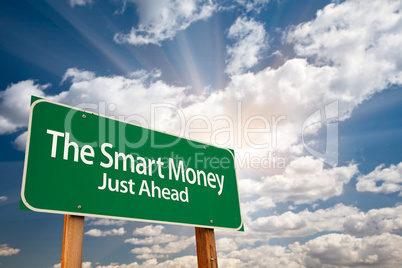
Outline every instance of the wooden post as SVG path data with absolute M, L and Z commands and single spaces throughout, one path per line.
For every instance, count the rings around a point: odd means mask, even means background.
M 216 250 L 215 242 L 214 229 L 211 229 L 195 227 L 196 242 L 197 254 L 198 268 L 217 268 L 218 266 Z
M 82 266 L 83 237 L 84 231 L 84 217 L 82 216 L 64 215 L 64 222 L 63 241 L 61 263 L 61 268 L 81 268 Z

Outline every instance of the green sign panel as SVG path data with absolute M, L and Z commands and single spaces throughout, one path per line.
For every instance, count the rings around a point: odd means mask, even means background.
M 241 229 L 242 223 L 233 151 L 156 131 L 42 99 L 38 99 L 32 103 L 31 107 L 21 199 L 24 205 L 32 211 L 66 214 L 96 216 L 166 223 L 171 223 L 214 228 Z

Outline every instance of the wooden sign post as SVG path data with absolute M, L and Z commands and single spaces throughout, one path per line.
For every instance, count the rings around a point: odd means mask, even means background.
M 218 266 L 216 250 L 215 242 L 214 229 L 195 227 L 196 244 L 198 268 L 217 268 Z
M 83 239 L 84 231 L 84 216 L 80 216 L 64 215 L 64 222 L 63 241 L 61 263 L 61 268 L 81 268 L 82 266 Z

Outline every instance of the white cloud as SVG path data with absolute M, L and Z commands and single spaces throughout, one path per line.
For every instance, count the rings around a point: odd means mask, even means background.
M 218 257 L 219 267 L 255 267 L 260 268 L 271 267 L 286 268 L 323 267 L 327 268 L 344 267 L 383 267 L 387 268 L 396 267 L 402 262 L 402 237 L 397 235 L 386 233 L 380 235 L 370 236 L 359 238 L 349 235 L 332 233 L 315 238 L 302 245 L 298 242 L 286 246 L 279 246 L 263 245 L 250 248 L 250 247 L 232 251 L 227 253 L 221 251 Z M 151 259 L 141 264 L 136 263 L 126 264 L 111 264 L 107 266 L 98 266 L 98 268 L 123 268 L 146 267 L 197 267 L 196 256 L 186 256 L 158 263 L 156 259 Z
M 80 70 L 76 68 L 69 68 L 64 75 L 62 79 L 61 83 L 65 82 L 67 79 L 71 78 L 72 82 L 74 83 L 78 82 L 91 80 L 95 78 L 95 74 L 93 72 L 82 70 Z
M 386 233 L 402 233 L 402 206 L 374 209 L 364 212 L 356 207 L 338 204 L 333 207 L 313 211 L 305 210 L 296 213 L 289 211 L 279 215 L 265 216 L 256 217 L 254 220 L 249 217 L 245 217 L 245 221 L 246 233 L 232 233 L 219 231 L 218 234 L 223 234 L 227 236 L 231 236 L 236 248 L 242 248 L 248 245 L 255 245 L 257 242 L 264 243 L 275 237 L 303 237 L 315 235 L 328 232 L 340 232 L 355 236 L 368 236 Z M 222 240 L 223 249 L 219 249 L 224 252 L 230 250 L 225 250 L 226 240 Z
M 0 196 L 0 202 L 3 202 L 7 200 L 8 198 L 5 196 Z
M 275 237 L 303 237 L 315 235 L 328 232 L 337 232 L 346 233 L 355 236 L 368 236 L 386 233 L 402 233 L 402 206 L 393 207 L 378 209 L 374 209 L 364 212 L 357 208 L 352 206 L 346 206 L 342 204 L 338 204 L 333 207 L 313 211 L 305 210 L 297 213 L 289 211 L 279 215 L 266 216 L 262 216 L 252 219 L 248 216 L 244 217 L 246 230 L 247 233 L 234 233 L 220 231 L 217 233 L 231 236 L 235 243 L 236 248 L 242 248 L 246 245 L 255 245 L 257 242 L 264 243 Z M 222 251 L 226 251 L 224 245 Z
M 264 177 L 260 180 L 240 180 L 239 183 L 240 194 L 244 188 L 247 194 L 257 194 L 261 196 L 269 196 L 275 203 L 282 202 L 294 202 L 295 204 L 312 203 L 318 200 L 326 200 L 331 197 L 343 194 L 343 186 L 348 183 L 353 176 L 357 173 L 357 166 L 353 164 L 342 167 L 336 167 L 329 169 L 324 169 L 324 163 L 320 160 L 309 157 L 302 157 L 290 162 L 282 174 Z M 254 189 L 247 186 L 251 181 Z
M 154 236 L 150 236 L 142 239 L 136 238 L 125 239 L 124 243 L 129 243 L 135 245 L 145 245 L 162 244 L 172 242 L 176 240 L 177 240 L 178 237 L 176 235 L 168 234 L 161 234 Z
M 153 79 L 159 75 L 157 70 L 150 73 L 142 72 L 126 77 L 121 76 L 103 77 L 94 77 L 93 73 L 81 70 L 73 69 L 67 69 L 64 79 L 71 78 L 72 84 L 69 90 L 53 96 L 45 94 L 44 90 L 51 85 L 40 85 L 31 80 L 22 81 L 15 84 L 11 84 L 5 91 L 0 92 L 0 134 L 7 134 L 12 133 L 27 127 L 29 115 L 31 94 L 40 97 L 89 110 L 93 110 L 98 113 L 116 117 L 123 120 L 142 125 L 145 127 L 151 127 L 150 112 L 144 113 L 144 111 L 150 111 L 150 103 L 161 104 L 171 103 L 179 107 L 181 102 L 192 97 L 185 94 L 185 88 L 170 86 L 160 80 L 154 81 Z M 173 121 L 178 115 L 174 110 L 170 109 L 166 109 L 161 114 L 160 122 L 166 121 L 166 117 Z M 22 150 L 25 149 L 26 139 L 27 133 L 22 133 L 14 142 L 15 147 Z
M 295 245 L 295 249 L 301 250 L 305 255 L 304 264 L 308 267 L 337 267 L 354 266 L 361 267 L 365 266 L 384 267 L 398 267 L 402 261 L 402 236 L 385 233 L 380 235 L 357 238 L 349 235 L 337 234 L 330 234 L 319 237 L 309 241 L 304 245 L 299 247 Z
M 133 231 L 133 235 L 142 236 L 158 236 L 162 234 L 162 232 L 165 227 L 161 225 L 157 225 L 155 226 L 151 225 L 147 225 L 147 226 L 141 228 L 137 228 Z
M 316 19 L 297 26 L 287 34 L 287 41 L 295 46 L 295 50 L 298 56 L 311 58 L 317 66 L 333 66 L 336 70 L 336 75 L 332 80 L 332 87 L 331 94 L 340 95 L 343 100 L 350 102 L 347 108 L 350 112 L 355 106 L 375 93 L 387 87 L 389 83 L 402 84 L 402 71 L 400 67 L 402 62 L 402 55 L 396 52 L 402 42 L 402 16 L 401 12 L 402 2 L 393 0 L 381 1 L 371 1 L 369 6 L 366 1 L 352 0 L 338 4 L 333 3 L 328 5 L 322 10 L 318 11 Z
M 90 107 L 96 105 L 95 111 L 99 113 L 114 116 L 122 120 L 140 124 L 146 127 L 150 127 L 150 113 L 145 111 L 150 111 L 150 104 L 167 103 L 171 103 L 180 106 L 182 101 L 186 101 L 192 97 L 185 94 L 186 88 L 171 86 L 159 80 L 149 82 L 149 77 L 148 73 L 143 73 L 142 76 L 138 74 L 134 77 L 129 76 L 127 77 L 119 76 L 87 78 L 89 80 L 81 80 L 72 84 L 69 91 L 60 93 L 59 95 L 53 97 L 54 100 L 69 104 L 73 106 L 78 105 L 82 108 L 90 109 Z M 164 115 L 172 120 L 178 115 L 173 111 L 164 111 Z M 78 73 L 73 73 L 81 79 L 84 78 Z M 76 76 L 73 76 L 73 82 Z
M 26 149 L 26 145 L 28 136 L 28 131 L 25 131 L 16 138 L 13 142 L 14 147 L 18 150 L 23 151 Z
M 109 226 L 113 225 L 117 226 L 121 226 L 127 223 L 125 222 L 127 221 L 120 220 L 116 220 L 104 218 L 99 218 L 101 219 L 97 219 L 90 222 L 89 223 L 88 225 L 103 226 Z
M 136 4 L 139 17 L 139 23 L 138 27 L 132 27 L 130 33 L 119 33 L 115 35 L 114 40 L 119 43 L 129 43 L 135 45 L 155 44 L 160 45 L 160 42 L 167 39 L 171 39 L 179 32 L 184 30 L 193 23 L 200 20 L 204 20 L 210 17 L 213 13 L 216 7 L 211 1 L 205 0 L 207 1 L 188 0 L 182 1 L 174 0 L 170 1 L 156 0 L 149 1 L 139 0 L 129 0 Z
M 363 212 L 352 214 L 348 217 L 344 224 L 346 232 L 355 235 L 370 235 L 379 234 L 387 232 L 395 233 L 393 232 L 402 233 L 402 206 L 398 206 L 393 208 L 388 208 L 374 209 L 370 210 L 366 213 Z
M 270 197 L 266 196 L 262 196 L 252 201 L 248 201 L 241 204 L 241 207 L 243 215 L 246 215 L 251 214 L 262 209 L 266 209 L 273 208 L 276 206 L 274 202 Z M 242 180 L 241 187 L 242 190 L 243 186 L 244 185 L 249 185 L 250 180 Z M 253 188 L 248 191 L 251 193 L 256 193 L 255 189 L 259 189 L 257 188 Z M 240 190 L 241 194 L 242 193 L 244 191 Z M 259 184 L 255 184 L 253 185 L 257 185 Z
M 11 248 L 6 244 L 0 244 L 0 256 L 9 256 L 18 254 L 20 251 L 20 249 Z
M 270 267 L 342 267 L 346 266 L 361 267 L 393 267 L 401 261 L 400 246 L 402 246 L 402 237 L 388 232 L 402 232 L 402 205 L 392 208 L 374 209 L 364 213 L 355 207 L 339 204 L 331 208 L 312 211 L 305 210 L 298 213 L 286 212 L 280 215 L 258 218 L 252 224 L 248 224 L 247 233 L 225 233 L 234 237 L 223 237 L 216 240 L 219 265 L 223 267 Z M 137 258 L 148 260 L 140 264 L 136 263 L 126 264 L 113 264 L 98 267 L 122 268 L 133 267 L 193 267 L 196 263 L 196 256 L 186 256 L 158 263 L 157 259 L 168 258 L 170 254 L 176 254 L 181 252 L 189 246 L 195 243 L 195 237 L 175 237 L 174 242 L 157 241 L 158 237 L 165 236 L 161 227 L 149 225 L 144 228 L 139 228 L 138 235 L 143 234 L 154 235 L 143 239 L 133 240 L 129 239 L 125 242 L 132 242 L 137 245 L 149 243 L 153 246 L 135 248 L 130 252 L 137 254 Z M 284 246 L 265 245 L 271 237 L 292 237 L 312 235 L 323 232 L 345 232 L 349 234 L 332 233 L 323 235 L 310 240 L 302 244 L 298 242 Z M 256 241 L 249 243 L 253 238 L 257 237 Z M 165 246 L 158 245 L 166 242 Z M 165 237 L 172 237 L 169 233 Z M 257 241 L 263 245 L 256 245 Z M 151 239 L 156 239 L 151 243 Z
M 158 268 L 192 268 L 197 266 L 197 258 L 194 256 L 182 256 L 184 257 L 179 257 L 174 259 L 165 261 L 160 263 L 155 259 L 150 259 L 146 261 L 141 264 L 139 264 L 135 262 L 128 264 L 112 264 L 105 266 L 97 266 L 97 268 L 149 268 L 153 267 Z
M 402 238 L 401 236 L 386 233 L 380 235 L 357 238 L 351 235 L 337 234 L 334 233 L 321 236 L 311 240 L 302 245 L 298 242 L 288 245 L 288 247 L 264 245 L 253 248 L 247 248 L 225 254 L 221 254 L 220 260 L 233 259 L 237 260 L 238 267 L 292 267 L 296 268 L 309 267 L 324 267 L 328 268 L 343 267 L 397 267 L 402 260 L 401 254 Z
M 261 52 L 268 47 L 266 40 L 266 33 L 263 24 L 257 22 L 253 19 L 249 19 L 245 17 L 239 17 L 231 27 L 228 32 L 228 38 L 235 40 L 234 45 L 227 47 L 227 53 L 229 57 L 225 71 L 230 74 L 236 74 L 241 73 L 256 65 L 258 62 Z
M 272 237 L 302 237 L 326 231 L 344 231 L 344 224 L 347 218 L 359 212 L 358 208 L 342 205 L 344 204 L 339 204 L 334 207 L 323 210 L 322 209 L 311 212 L 309 210 L 305 210 L 298 213 L 294 213 L 290 211 L 284 213 L 280 215 L 276 215 L 267 217 L 260 217 L 250 223 L 248 227 L 254 230 L 262 232 L 267 236 Z
M 247 233 L 234 234 L 229 232 L 225 232 L 219 231 L 218 234 L 223 234 L 227 236 L 231 236 L 236 243 L 236 247 L 241 248 L 245 245 L 252 245 L 258 242 L 265 242 L 274 237 L 305 237 L 327 232 L 340 232 L 358 236 L 366 236 L 384 233 L 402 233 L 402 206 L 391 207 L 379 209 L 374 209 L 364 212 L 356 207 L 338 204 L 333 207 L 311 211 L 307 209 L 299 212 L 288 211 L 280 215 L 264 216 L 261 210 L 257 212 L 253 218 L 249 215 L 242 215 Z
M 184 256 L 172 260 L 168 260 L 162 263 L 156 264 L 155 268 L 156 267 L 159 267 L 174 268 L 178 267 L 183 268 L 190 268 L 197 267 L 197 260 L 195 256 Z
M 92 263 L 90 262 L 83 262 L 81 268 L 92 268 Z M 61 268 L 61 263 L 57 264 L 53 265 L 53 267 L 51 268 Z
M 399 192 L 401 196 L 402 184 L 402 162 L 397 165 L 391 165 L 386 169 L 384 164 L 377 166 L 375 170 L 366 175 L 360 175 L 357 179 L 356 190 L 362 192 L 367 192 L 382 193 L 386 194 L 390 193 Z
M 169 255 L 153 254 L 142 254 L 137 256 L 138 259 L 146 259 L 144 260 L 154 259 L 167 258 L 168 256 Z
M 238 248 L 238 246 L 235 239 L 231 238 L 224 237 L 217 240 L 216 241 L 216 250 L 225 252 L 237 250 Z
M 124 243 L 129 243 L 135 245 L 153 245 L 149 247 L 137 247 L 131 250 L 131 253 L 137 254 L 137 258 L 142 259 L 152 259 L 165 258 L 169 256 L 167 254 L 179 253 L 191 245 L 195 243 L 195 237 L 190 237 L 182 236 L 180 237 L 176 235 L 161 233 L 165 228 L 161 225 L 148 225 L 141 228 L 137 228 L 133 231 L 133 235 L 140 236 L 146 236 L 143 238 L 136 238 L 136 237 L 124 240 Z
M 235 267 L 237 268 L 246 267 L 243 262 L 239 259 L 229 258 L 218 258 L 218 267 Z
M 257 73 L 247 73 L 231 75 L 231 80 L 225 89 L 217 90 L 200 97 L 187 94 L 186 88 L 170 86 L 160 80 L 144 83 L 143 78 L 146 74 L 138 78 L 118 76 L 108 77 L 94 77 L 82 70 L 67 71 L 66 76 L 71 77 L 73 82 L 69 90 L 56 96 L 47 96 L 53 99 L 73 106 L 86 102 L 96 103 L 108 101 L 104 105 L 119 104 L 113 112 L 106 109 L 107 115 L 124 115 L 123 119 L 139 121 L 149 127 L 149 116 L 150 104 L 160 103 L 172 105 L 180 111 L 167 107 L 159 109 L 154 124 L 157 129 L 164 130 L 180 135 L 184 135 L 185 121 L 196 116 L 206 118 L 210 124 L 211 133 L 192 133 L 191 138 L 236 149 L 240 156 L 248 154 L 262 158 L 270 151 L 275 151 L 292 156 L 297 156 L 303 154 L 303 147 L 300 141 L 301 137 L 303 122 L 314 112 L 335 100 L 339 101 L 339 118 L 345 118 L 362 101 L 370 97 L 372 93 L 386 88 L 390 82 L 398 83 L 400 56 L 383 55 L 382 60 L 367 62 L 375 51 L 381 53 L 383 43 L 373 43 L 368 39 L 359 39 L 351 45 L 357 49 L 361 47 L 369 48 L 351 54 L 347 50 L 335 57 L 333 51 L 342 51 L 343 44 L 338 43 L 338 47 L 333 48 L 325 43 L 317 53 L 309 44 L 324 42 L 309 36 L 319 36 L 323 32 L 329 32 L 332 36 L 331 40 L 337 40 L 335 35 L 347 32 L 355 33 L 356 29 L 353 25 L 356 16 L 343 16 L 340 10 L 348 9 L 347 14 L 351 13 L 353 8 L 364 10 L 368 6 L 354 1 L 353 4 L 342 3 L 338 5 L 332 4 L 318 14 L 317 19 L 289 30 L 286 41 L 294 43 L 297 56 L 308 57 L 310 60 L 298 58 L 288 60 L 277 69 L 267 68 Z M 376 21 L 388 15 L 393 18 L 389 29 L 372 27 L 367 29 L 371 36 L 386 38 L 395 48 L 402 46 L 402 36 L 398 30 L 398 24 L 401 13 L 394 12 L 394 3 L 381 2 L 380 14 L 371 13 L 362 19 L 370 25 L 374 25 Z M 7 123 L 1 125 L 3 133 L 8 133 L 25 126 L 26 122 L 14 120 L 11 115 L 16 111 L 10 104 L 0 118 Z M 234 129 L 244 129 L 245 122 L 262 127 L 260 133 L 248 133 L 231 131 L 224 131 L 223 126 L 229 125 Z M 330 26 L 327 21 L 334 22 L 342 21 L 347 27 L 341 32 Z M 192 128 L 205 128 L 205 121 L 197 122 L 193 121 Z M 241 103 L 242 120 L 238 120 L 238 102 Z M 355 53 L 359 64 L 355 65 L 349 64 Z M 1 110 L 9 101 L 3 100 L 0 105 Z M 318 52 L 321 59 L 313 62 L 310 58 L 316 58 Z M 277 118 L 282 118 L 277 125 L 273 124 Z M 319 128 L 314 128 L 310 133 L 317 133 Z M 394 53 L 398 49 L 390 49 L 388 53 Z M 15 91 L 15 84 L 7 90 Z M 373 66 L 374 70 L 367 70 L 368 66 Z M 34 85 L 38 91 L 40 86 Z M 390 68 L 384 69 L 384 64 Z M 330 61 L 323 60 L 331 57 Z M 262 149 L 255 148 L 266 146 Z
M 161 246 L 157 244 L 150 247 L 138 247 L 131 250 L 131 253 L 136 254 L 138 254 L 137 258 L 139 258 L 146 259 L 144 258 L 150 257 L 154 258 L 154 257 L 159 255 L 165 257 L 167 257 L 163 255 L 167 254 L 180 253 L 191 245 L 195 243 L 195 237 L 190 237 L 182 236 L 176 241 L 170 242 L 165 245 L 166 246 Z
M 333 51 L 341 51 L 342 44 L 338 42 L 338 48 L 323 42 L 323 49 L 316 53 L 311 44 L 320 44 L 324 41 L 312 38 L 326 32 L 334 36 L 330 40 L 338 40 L 334 35 L 357 31 L 353 25 L 356 16 L 343 16 L 341 10 L 347 9 L 347 15 L 355 8 L 364 10 L 368 6 L 355 1 L 338 5 L 332 4 L 318 14 L 317 19 L 289 30 L 287 41 L 295 44 L 296 53 L 301 56 L 315 58 L 319 52 L 320 60 L 311 64 L 308 60 L 299 58 L 287 60 L 284 65 L 276 69 L 267 68 L 257 73 L 249 73 L 233 75 L 230 82 L 224 90 L 212 92 L 201 97 L 197 97 L 187 94 L 186 88 L 170 86 L 160 80 L 144 83 L 144 78 L 149 75 L 139 73 L 133 78 L 129 76 L 96 77 L 93 73 L 84 70 L 68 69 L 64 78 L 71 77 L 72 84 L 69 90 L 58 95 L 44 97 L 74 106 L 87 102 L 98 105 L 98 112 L 102 113 L 100 102 L 104 102 L 104 112 L 111 116 L 121 115 L 123 119 L 142 124 L 148 128 L 150 124 L 149 112 L 151 103 L 170 104 L 182 110 L 178 111 L 167 107 L 159 109 L 154 124 L 157 129 L 171 131 L 175 134 L 184 135 L 183 118 L 189 119 L 195 116 L 204 116 L 211 125 L 211 133 L 192 133 L 192 138 L 236 149 L 241 157 L 246 153 L 262 158 L 266 156 L 268 151 L 276 151 L 298 156 L 303 153 L 303 147 L 300 142 L 303 122 L 311 114 L 334 100 L 339 100 L 339 117 L 344 118 L 363 100 L 369 98 L 373 92 L 385 89 L 390 81 L 397 83 L 399 56 L 385 56 L 381 59 L 387 61 L 388 71 L 377 65 L 383 61 L 364 62 L 353 66 L 348 63 L 355 55 L 349 54 L 349 50 L 335 57 Z M 45 96 L 43 91 L 48 85 L 41 86 L 30 80 L 11 85 L 2 93 L 0 105 L 0 134 L 10 133 L 26 126 L 29 108 L 29 95 L 31 91 L 40 96 Z M 378 38 L 394 38 L 389 43 L 396 47 L 402 46 L 402 41 L 398 41 L 401 36 L 398 26 L 401 13 L 395 13 L 394 2 L 381 2 L 380 13 L 369 13 L 370 16 L 362 14 L 361 19 L 374 26 L 375 21 L 380 20 L 380 27 L 368 27 L 369 35 Z M 369 60 L 372 52 L 382 50 L 382 44 L 364 38 L 357 40 L 351 45 L 356 48 L 367 47 L 356 54 L 359 60 Z M 265 119 L 250 122 L 267 128 L 259 133 L 240 133 L 241 137 L 236 133 L 228 131 L 224 132 L 222 126 L 231 123 L 234 129 L 243 129 L 246 121 L 257 117 Z M 341 27 L 330 27 L 328 23 L 341 21 L 346 25 L 340 33 L 337 29 Z M 368 74 L 367 66 L 377 66 L 375 75 L 371 72 L 368 79 L 361 79 Z M 379 16 L 386 17 L 392 17 L 389 27 L 385 27 Z M 241 104 L 242 121 L 238 121 L 238 100 Z M 283 116 L 274 130 L 274 120 Z M 144 21 L 151 21 L 154 13 L 150 13 Z M 112 104 L 118 104 L 113 111 L 107 109 Z M 267 147 L 262 149 L 255 148 L 255 144 Z M 202 124 L 193 122 L 192 127 L 198 127 Z M 18 142 L 18 148 L 24 148 L 23 143 Z M 327 63 L 326 58 L 331 58 L 331 63 Z M 395 50 L 385 50 L 392 54 Z M 222 117 L 230 119 L 225 122 Z M 377 75 L 378 67 L 381 74 Z
M 84 233 L 87 235 L 97 237 L 114 236 L 120 236 L 125 234 L 126 233 L 124 227 L 122 227 L 118 229 L 113 229 L 105 231 L 103 231 L 99 229 L 92 229 Z
M 233 251 L 227 254 L 221 254 L 218 258 L 219 265 L 223 260 L 228 259 L 232 259 L 240 261 L 236 267 L 289 267 L 293 268 L 298 267 L 303 267 L 299 256 L 289 251 L 286 247 L 278 246 L 263 245 L 258 247 L 252 248 L 246 248 L 239 250 Z
M 87 4 L 91 4 L 92 2 L 92 0 L 69 0 L 69 3 L 72 8 L 75 6 L 86 6 Z
M 401 254 L 402 236 L 387 233 L 371 236 L 367 236 L 360 238 L 345 234 L 332 233 L 317 237 L 303 244 L 296 242 L 287 246 L 278 246 L 264 245 L 239 249 L 232 248 L 225 251 L 220 251 L 218 255 L 219 267 L 291 267 L 295 268 L 310 267 L 325 267 L 329 268 L 342 267 L 397 267 L 402 260 Z M 143 255 L 155 256 L 141 264 L 135 262 L 130 264 L 112 264 L 105 266 L 96 266 L 99 268 L 121 268 L 144 267 L 192 267 L 196 266 L 196 256 L 185 256 L 159 263 L 156 259 L 158 255 L 150 253 L 144 253 Z M 230 248 L 229 242 L 233 242 L 226 239 L 219 239 L 216 244 L 227 244 Z
M 236 0 L 237 3 L 244 6 L 246 8 L 247 12 L 253 11 L 258 12 L 260 12 L 263 7 L 267 5 L 266 4 L 270 2 L 270 0 Z
M 45 95 L 44 90 L 50 86 L 49 84 L 44 85 L 40 85 L 36 84 L 34 80 L 25 80 L 27 81 L 22 81 L 15 84 L 12 84 L 6 88 L 6 90 L 0 92 L 0 134 L 7 134 L 12 133 L 18 130 L 18 129 L 26 127 L 28 123 L 28 117 L 30 106 L 31 94 L 40 97 L 44 97 Z

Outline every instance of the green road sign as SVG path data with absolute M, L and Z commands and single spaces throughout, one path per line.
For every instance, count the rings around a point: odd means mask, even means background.
M 31 106 L 27 145 L 21 197 L 23 204 L 32 211 L 66 214 L 96 216 L 187 225 L 214 228 L 241 229 L 242 223 L 233 151 L 156 131 L 42 99 L 37 99 Z

